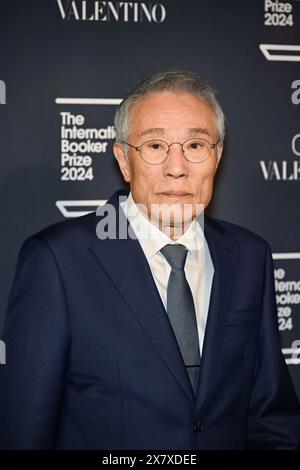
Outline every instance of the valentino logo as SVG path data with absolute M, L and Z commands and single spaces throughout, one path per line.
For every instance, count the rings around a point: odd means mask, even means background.
M 160 3 L 106 1 L 93 0 L 95 1 L 81 0 L 56 0 L 62 20 L 72 20 L 108 22 L 146 22 L 161 23 L 165 21 L 166 17 L 166 9 L 164 5 Z

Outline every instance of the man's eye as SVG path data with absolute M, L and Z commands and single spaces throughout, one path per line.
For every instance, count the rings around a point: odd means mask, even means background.
M 199 150 L 203 148 L 204 147 L 204 143 L 200 142 L 196 141 L 198 142 L 193 142 L 189 144 L 189 148 L 192 150 Z
M 153 143 L 149 145 L 149 148 L 152 150 L 160 150 L 162 148 L 161 144 L 157 143 Z

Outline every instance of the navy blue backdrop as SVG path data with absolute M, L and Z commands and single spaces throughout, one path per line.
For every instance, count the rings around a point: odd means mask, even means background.
M 117 104 L 132 86 L 151 73 L 171 68 L 186 68 L 198 73 L 208 80 L 217 91 L 226 115 L 226 135 L 225 149 L 216 182 L 214 196 L 207 212 L 213 216 L 243 225 L 267 239 L 271 244 L 274 258 L 278 311 L 278 321 L 284 354 L 300 397 L 300 248 L 299 241 L 300 113 L 300 1 L 228 0 L 158 0 L 141 2 L 45 0 L 2 0 L 0 7 L 0 141 L 1 160 L 0 185 L 2 207 L 1 242 L 0 327 L 3 322 L 9 289 L 12 282 L 16 258 L 21 242 L 29 235 L 50 223 L 93 210 L 116 189 L 124 186 L 112 153 L 114 112 Z M 71 156 L 84 156 L 80 164 Z

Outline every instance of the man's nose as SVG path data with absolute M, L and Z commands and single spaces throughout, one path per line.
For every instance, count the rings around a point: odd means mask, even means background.
M 168 157 L 165 163 L 165 174 L 170 176 L 177 177 L 187 175 L 188 169 L 188 162 L 184 156 L 183 149 L 180 143 L 174 142 L 169 148 Z

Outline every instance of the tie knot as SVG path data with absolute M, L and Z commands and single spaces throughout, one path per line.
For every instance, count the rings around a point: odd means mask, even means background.
M 187 250 L 185 246 L 181 244 L 169 244 L 167 245 L 166 245 L 160 250 L 163 255 L 173 270 L 174 269 L 184 269 L 187 254 Z

